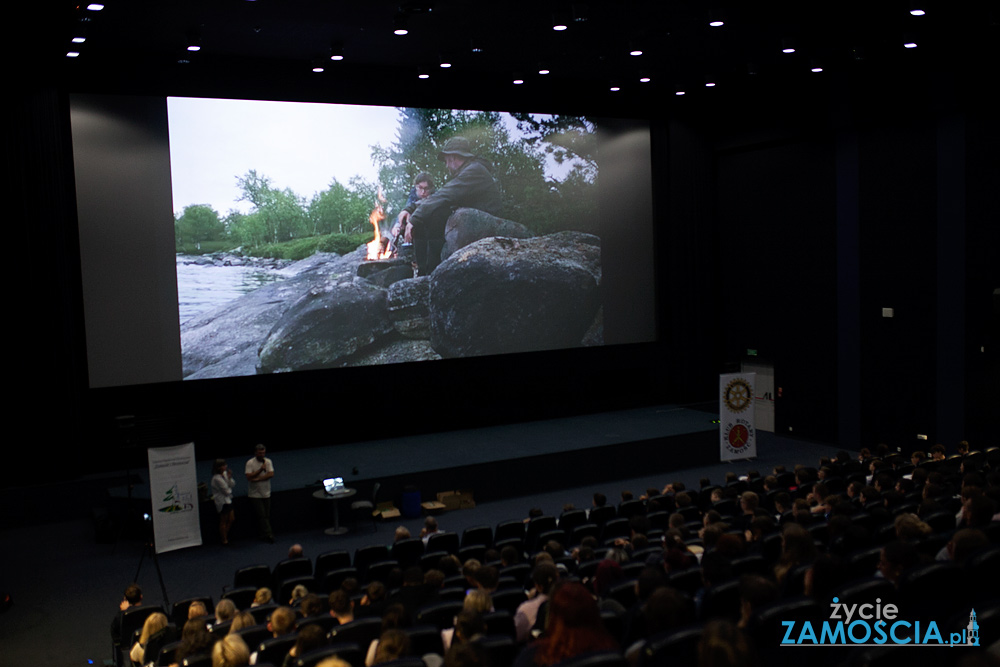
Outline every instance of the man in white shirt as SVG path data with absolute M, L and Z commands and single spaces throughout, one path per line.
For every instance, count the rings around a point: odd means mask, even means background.
M 255 450 L 255 456 L 247 461 L 245 468 L 246 477 L 249 483 L 248 496 L 258 521 L 260 537 L 273 544 L 275 540 L 270 523 L 270 510 L 271 480 L 274 475 L 273 461 L 265 456 L 267 450 L 263 444 L 257 444 Z

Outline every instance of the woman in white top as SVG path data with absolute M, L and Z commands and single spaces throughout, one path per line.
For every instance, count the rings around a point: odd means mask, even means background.
M 224 459 L 217 459 L 213 465 L 211 484 L 214 500 L 220 521 L 219 526 L 222 545 L 229 545 L 228 536 L 235 517 L 232 504 L 233 496 L 233 490 L 236 484 L 235 480 Z

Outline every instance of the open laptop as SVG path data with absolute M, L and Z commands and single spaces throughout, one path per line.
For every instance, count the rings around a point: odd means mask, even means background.
M 332 494 L 342 493 L 345 489 L 344 481 L 342 477 L 335 477 L 323 480 L 324 488 L 327 494 L 334 495 Z

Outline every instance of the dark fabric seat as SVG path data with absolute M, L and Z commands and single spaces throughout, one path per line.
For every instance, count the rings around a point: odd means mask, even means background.
M 262 564 L 245 566 L 237 570 L 234 575 L 234 580 L 233 584 L 234 588 L 251 587 L 255 589 L 266 587 L 270 587 L 272 582 L 271 572 L 269 566 Z
M 493 532 L 491 526 L 481 525 L 467 528 L 463 531 L 460 546 L 461 548 L 478 545 L 489 547 L 493 544 Z
M 322 581 L 327 572 L 336 570 L 351 567 L 350 553 L 345 550 L 336 550 L 323 553 L 317 556 L 313 572 L 313 574 L 318 581 Z
M 330 642 L 336 644 L 347 643 L 354 643 L 367 649 L 371 642 L 380 636 L 382 622 L 381 618 L 375 617 L 359 618 L 349 623 L 335 627 L 330 633 Z
M 462 610 L 463 602 L 459 601 L 444 601 L 430 604 L 422 607 L 417 611 L 416 620 L 418 624 L 435 626 L 439 631 L 453 626 L 455 616 Z
M 402 569 L 418 564 L 425 551 L 424 543 L 420 537 L 400 540 L 394 543 L 390 551 L 391 558 L 397 561 Z
M 272 572 L 272 590 L 279 590 L 284 582 L 290 579 L 308 576 L 312 576 L 313 572 L 312 562 L 308 558 L 302 557 L 283 560 L 276 564 Z
M 443 551 L 454 555 L 458 554 L 460 546 L 459 534 L 452 532 L 442 531 L 430 536 L 426 546 L 426 551 Z

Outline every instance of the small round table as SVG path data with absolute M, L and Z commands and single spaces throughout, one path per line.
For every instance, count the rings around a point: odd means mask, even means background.
M 334 493 L 328 493 L 323 489 L 319 489 L 313 493 L 313 497 L 325 501 L 332 501 L 334 514 L 334 525 L 323 532 L 328 535 L 341 535 L 348 532 L 348 528 L 340 525 L 339 512 L 339 501 L 356 495 L 357 489 L 346 487 L 339 491 Z

